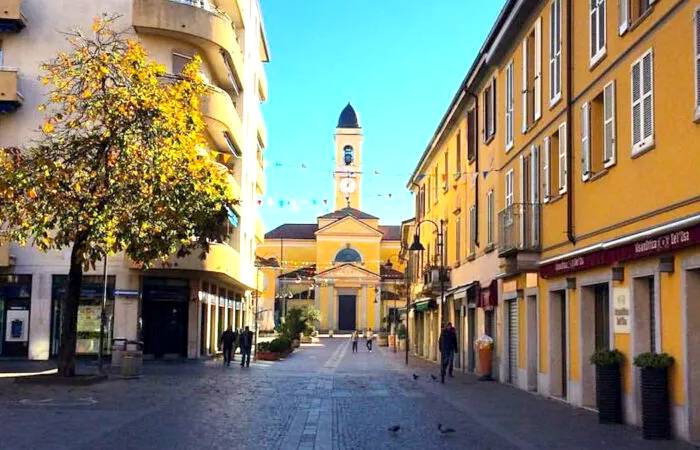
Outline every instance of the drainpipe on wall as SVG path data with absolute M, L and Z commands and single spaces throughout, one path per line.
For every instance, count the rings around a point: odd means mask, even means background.
M 477 136 L 475 140 L 475 146 L 474 151 L 476 179 L 475 184 L 475 221 L 477 225 L 474 227 L 475 231 L 474 241 L 477 248 L 479 245 L 479 229 L 478 225 L 479 221 L 478 219 L 479 215 L 479 162 L 479 140 Z M 478 133 L 478 117 L 479 105 L 478 96 L 469 90 L 465 90 L 465 93 L 473 98 L 475 103 L 474 110 L 474 117 L 475 125 L 474 130 Z M 472 136 L 467 136 L 467 151 L 468 153 L 469 140 Z M 467 124 L 467 129 L 469 129 L 469 124 Z
M 576 239 L 574 231 L 574 214 L 573 203 L 574 199 L 573 166 L 572 111 L 573 106 L 572 97 L 572 72 L 573 68 L 572 61 L 572 44 L 573 34 L 572 32 L 573 22 L 572 18 L 573 0 L 567 1 L 566 20 L 566 109 L 566 128 L 567 156 L 567 189 L 566 193 L 567 197 L 567 237 L 570 242 L 576 244 Z

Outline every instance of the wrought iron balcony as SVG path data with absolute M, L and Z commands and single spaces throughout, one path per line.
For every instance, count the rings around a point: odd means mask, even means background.
M 539 252 L 541 243 L 540 228 L 540 205 L 531 203 L 518 203 L 510 206 L 499 212 L 498 216 L 499 226 L 499 256 L 507 256 L 519 252 Z
M 449 268 L 444 268 L 442 269 L 438 266 L 429 266 L 424 269 L 423 276 L 424 290 L 429 291 L 436 292 L 440 291 L 441 283 L 443 283 L 445 289 L 449 289 L 451 285 L 451 272 Z

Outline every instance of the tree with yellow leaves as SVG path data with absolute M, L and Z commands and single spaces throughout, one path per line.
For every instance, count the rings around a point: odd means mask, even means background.
M 226 208 L 236 202 L 230 183 L 208 155 L 203 134 L 204 124 L 199 107 L 207 88 L 199 72 L 200 63 L 196 58 L 175 78 L 167 76 L 164 67 L 150 60 L 142 46 L 114 28 L 117 17 L 105 16 L 95 19 L 90 35 L 76 30 L 66 35 L 71 48 L 44 65 L 42 82 L 48 87 L 47 101 L 39 107 L 45 114 L 39 138 L 21 149 L 8 149 L 0 152 L 0 220 L 12 241 L 33 245 L 43 251 L 71 247 L 67 295 L 62 299 L 60 322 L 59 375 L 75 376 L 76 329 L 82 273 L 108 254 L 125 252 L 128 257 L 147 266 L 177 252 L 181 255 L 200 248 L 203 257 L 208 249 L 207 243 L 224 239 Z

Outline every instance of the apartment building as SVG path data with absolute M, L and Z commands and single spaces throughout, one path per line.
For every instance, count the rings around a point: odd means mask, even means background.
M 474 178 L 452 190 L 432 192 L 443 219 L 452 208 L 470 211 L 476 202 L 476 226 L 460 219 L 461 232 L 447 233 L 447 264 L 451 269 L 451 290 L 479 281 L 480 293 L 492 274 L 497 278 L 495 308 L 496 369 L 498 380 L 583 407 L 595 408 L 595 372 L 588 358 L 597 349 L 616 348 L 624 353 L 623 378 L 625 421 L 641 424 L 640 374 L 632 364 L 633 357 L 645 351 L 669 352 L 676 360 L 669 373 L 674 432 L 683 439 L 700 439 L 700 396 L 695 386 L 699 385 L 700 343 L 691 331 L 698 327 L 699 313 L 694 299 L 700 286 L 699 238 L 700 200 L 694 169 L 698 164 L 700 86 L 700 2 L 679 0 L 507 1 L 409 183 L 418 200 L 417 218 L 422 214 L 422 187 L 443 179 L 425 164 L 439 165 L 447 153 L 442 130 L 468 127 L 470 120 L 478 124 L 466 132 L 467 143 L 476 138 L 475 168 L 464 167 Z M 476 234 L 475 257 L 462 262 L 449 257 L 465 250 L 465 235 L 470 246 Z M 478 313 L 474 333 L 469 330 L 468 307 L 462 336 L 481 332 Z M 494 263 L 488 256 L 488 229 L 493 229 Z M 461 158 L 469 162 L 468 150 Z
M 201 106 L 207 129 L 207 139 L 217 161 L 228 174 L 241 201 L 229 212 L 230 232 L 228 241 L 214 244 L 204 261 L 194 254 L 184 258 L 172 257 L 168 264 L 145 271 L 122 255 L 109 255 L 107 265 L 108 317 L 107 346 L 112 337 L 143 341 L 145 354 L 157 357 L 197 357 L 218 352 L 218 335 L 228 326 L 252 325 L 254 318 L 252 297 L 255 289 L 262 289 L 254 263 L 256 246 L 263 241 L 263 226 L 257 210 L 257 198 L 265 192 L 264 153 L 267 136 L 259 104 L 268 98 L 264 64 L 270 59 L 259 2 L 254 0 L 75 0 L 68 9 L 65 2 L 34 0 L 2 0 L 0 20 L 0 145 L 20 147 L 34 137 L 42 118 L 37 108 L 46 92 L 40 81 L 40 64 L 68 47 L 60 31 L 78 28 L 88 31 L 94 17 L 103 13 L 120 15 L 119 26 L 131 33 L 143 44 L 151 58 L 161 63 L 174 75 L 195 55 L 202 56 L 202 73 L 211 87 Z M 43 252 L 11 243 L 0 248 L 0 356 L 48 359 L 58 351 L 60 297 L 65 295 L 69 252 Z M 98 269 L 85 273 L 78 317 L 78 354 L 98 352 L 100 305 L 104 283 L 100 263 Z

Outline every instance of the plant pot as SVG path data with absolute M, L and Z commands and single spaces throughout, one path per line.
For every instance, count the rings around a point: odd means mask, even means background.
M 479 372 L 483 379 L 490 379 L 492 371 L 492 351 L 493 351 L 491 347 L 483 347 L 478 350 Z
M 642 427 L 644 439 L 671 439 L 670 411 L 668 381 L 668 372 L 666 368 L 641 368 L 642 415 Z
M 280 356 L 279 353 L 274 352 L 262 351 L 258 351 L 256 356 L 258 360 L 269 361 L 274 361 L 278 360 Z
M 622 391 L 620 367 L 618 363 L 608 365 L 596 365 L 596 402 L 599 418 L 599 423 L 623 423 L 622 410 Z
M 388 338 L 389 337 L 380 335 L 381 336 L 378 336 L 377 342 L 379 346 L 384 347 L 388 346 Z

